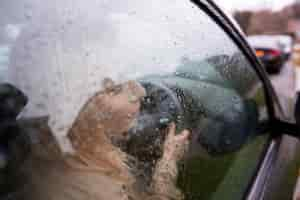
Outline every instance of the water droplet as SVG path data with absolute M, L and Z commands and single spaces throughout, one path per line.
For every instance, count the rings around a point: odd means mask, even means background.
M 50 96 L 46 93 L 43 93 L 42 96 L 44 99 L 48 99 L 49 97 Z
M 68 19 L 66 23 L 69 25 L 73 24 L 73 20 L 72 19 Z
M 25 13 L 25 15 L 24 15 L 26 20 L 30 20 L 32 17 L 31 13 Z
M 64 131 L 65 129 L 65 127 L 59 127 L 56 129 L 60 132 Z
M 160 118 L 159 122 L 162 124 L 166 124 L 170 122 L 171 121 L 167 118 Z
M 72 96 L 71 95 L 67 95 L 66 97 L 66 101 L 69 102 L 73 101 L 72 100 Z
M 137 96 L 133 95 L 129 95 L 128 100 L 130 103 L 134 103 L 138 101 L 139 99 Z
M 46 106 L 45 105 L 41 103 L 37 103 L 36 105 L 35 103 L 36 108 L 42 110 L 46 109 Z
M 127 14 L 129 15 L 136 15 L 138 13 L 136 11 L 132 11 Z
M 174 104 L 175 103 L 170 103 L 169 106 L 170 109 L 172 109 L 176 108 Z
M 97 86 L 97 82 L 95 81 L 94 81 L 91 83 L 93 87 L 96 87 Z
M 231 140 L 227 139 L 226 141 L 225 139 L 225 144 L 228 145 L 232 144 L 231 143 Z

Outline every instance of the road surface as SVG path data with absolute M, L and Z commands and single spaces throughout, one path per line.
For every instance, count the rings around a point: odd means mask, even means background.
M 284 111 L 287 113 L 289 119 L 293 121 L 293 110 L 295 95 L 295 77 L 294 68 L 291 63 L 292 62 L 288 62 L 282 69 L 280 73 L 281 74 L 270 76 L 272 84 L 273 84 L 275 90 L 278 95 L 281 102 L 283 106 Z
M 293 112 L 294 112 L 295 96 L 295 77 L 294 68 L 291 63 L 292 62 L 288 62 L 283 68 L 280 73 L 281 74 L 270 76 L 272 84 L 273 84 L 275 90 L 279 97 L 279 101 L 282 103 L 284 112 L 285 112 L 289 121 L 294 121 Z M 289 137 L 285 137 L 284 140 L 284 145 L 283 145 L 285 157 L 287 157 L 287 159 L 292 159 L 294 156 L 296 152 L 295 153 L 297 144 L 298 146 L 298 142 L 296 139 Z
M 299 166 L 291 166 L 291 164 L 296 165 L 295 159 L 297 158 L 297 152 L 299 152 L 300 144 L 298 140 L 292 137 L 284 136 L 282 144 L 279 150 L 279 153 L 270 182 L 271 184 L 271 193 L 267 193 L 267 199 L 278 199 L 282 198 L 281 193 L 289 194 L 288 198 L 286 195 L 284 198 L 291 199 L 292 192 L 293 188 L 287 184 L 287 181 L 295 182 L 295 180 L 287 180 L 287 175 L 294 174 L 290 177 L 297 176 L 297 172 L 295 171 Z M 288 117 L 288 120 L 294 121 L 293 115 L 295 99 L 295 78 L 294 69 L 290 61 L 283 68 L 280 74 L 270 76 L 273 85 L 275 90 L 278 95 L 281 102 L 284 110 Z M 275 194 L 274 191 L 278 191 L 278 194 Z M 294 172 L 291 172 L 291 168 L 293 168 Z

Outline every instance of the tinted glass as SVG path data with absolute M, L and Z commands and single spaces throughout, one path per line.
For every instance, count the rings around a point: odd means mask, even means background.
M 266 141 L 266 136 L 262 135 L 264 122 L 268 119 L 263 92 L 260 81 L 243 55 L 226 34 L 214 21 L 190 1 L 132 0 L 113 1 L 99 0 L 84 1 L 58 0 L 49 1 L 27 0 L 11 0 L 0 2 L 0 78 L 4 91 L 12 91 L 11 87 L 3 83 L 9 83 L 25 94 L 28 99 L 28 103 L 18 116 L 18 121 L 27 139 L 14 145 L 12 153 L 9 144 L 4 154 L 16 159 L 12 166 L 8 165 L 9 179 L 3 179 L 4 191 L 3 196 L 11 195 L 16 199 L 87 199 L 91 196 L 96 198 L 113 199 L 131 198 L 138 199 L 155 196 L 159 198 L 212 199 L 240 199 L 254 172 Z M 176 136 L 172 135 L 171 121 L 176 124 Z M 26 154 L 21 149 L 24 142 L 30 151 Z M 189 137 L 175 137 L 181 134 L 187 136 L 189 131 Z M 19 93 L 13 93 L 12 97 L 16 99 Z

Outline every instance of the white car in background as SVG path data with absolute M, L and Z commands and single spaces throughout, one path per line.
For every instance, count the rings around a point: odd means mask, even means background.
M 291 54 L 292 50 L 293 40 L 291 36 L 285 35 L 252 35 L 247 38 L 247 39 L 250 44 L 254 49 L 256 54 L 260 59 L 264 65 L 268 73 L 279 73 L 283 65 L 289 58 Z

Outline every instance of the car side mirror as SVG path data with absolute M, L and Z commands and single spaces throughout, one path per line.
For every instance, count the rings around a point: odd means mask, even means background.
M 294 115 L 296 122 L 297 128 L 299 128 L 300 128 L 300 98 L 299 94 L 300 96 L 299 92 L 297 95 L 296 102 L 295 106 Z M 297 129 L 299 130 L 300 130 L 300 129 Z
M 274 130 L 280 135 L 281 134 L 285 134 L 296 138 L 300 140 L 300 136 L 299 132 L 300 128 L 300 100 L 299 95 L 298 93 L 296 100 L 294 112 L 294 116 L 296 123 L 292 123 L 287 121 L 285 121 L 278 119 L 273 119 L 272 128 Z

